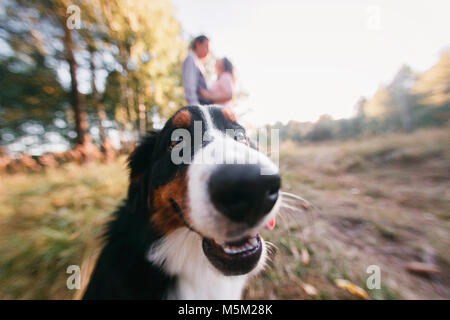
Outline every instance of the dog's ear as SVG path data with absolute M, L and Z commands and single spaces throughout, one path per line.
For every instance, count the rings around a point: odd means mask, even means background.
M 149 131 L 147 135 L 143 138 L 139 144 L 131 154 L 128 160 L 128 166 L 130 170 L 130 182 L 129 195 L 131 195 L 139 186 L 145 172 L 151 165 L 154 150 L 159 133 L 159 131 Z

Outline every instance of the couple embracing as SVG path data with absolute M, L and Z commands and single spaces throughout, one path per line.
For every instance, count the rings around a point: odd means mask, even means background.
M 209 39 L 203 35 L 199 35 L 192 42 L 190 47 L 191 51 L 183 63 L 182 70 L 182 78 L 186 101 L 189 105 L 202 104 L 215 104 L 230 107 L 232 103 L 234 79 L 233 66 L 230 61 L 226 58 L 216 60 L 215 68 L 217 75 L 217 79 L 208 89 L 205 77 L 206 74 L 203 62 L 209 54 Z

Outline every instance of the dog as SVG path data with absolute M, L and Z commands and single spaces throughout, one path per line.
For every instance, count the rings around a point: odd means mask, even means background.
M 85 293 L 82 299 L 240 299 L 247 280 L 264 268 L 267 255 L 267 245 L 258 233 L 264 227 L 271 229 L 280 206 L 279 192 L 281 181 L 278 168 L 267 156 L 253 148 L 244 130 L 230 109 L 213 105 L 184 106 L 174 114 L 160 131 L 152 131 L 147 134 L 129 157 L 130 181 L 127 198 L 122 206 L 118 208 L 104 235 L 105 244 L 100 254 Z

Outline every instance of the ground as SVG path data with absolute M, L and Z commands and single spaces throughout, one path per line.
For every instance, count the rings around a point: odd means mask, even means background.
M 278 218 L 275 230 L 263 232 L 263 237 L 273 244 L 271 258 L 265 271 L 251 280 L 243 296 L 250 299 L 359 299 L 367 292 L 369 299 L 450 299 L 450 146 L 450 132 L 449 127 L 416 131 L 411 134 L 393 134 L 342 141 L 307 144 L 284 142 L 280 149 L 280 167 L 283 179 L 283 190 L 306 199 L 310 204 L 306 206 L 292 197 L 286 196 L 285 207 Z M 82 167 L 73 164 L 32 174 L 22 173 L 1 176 L 0 201 L 0 299 L 70 299 L 77 295 L 66 287 L 68 265 L 80 265 L 85 269 L 99 245 L 98 237 L 105 222 L 126 193 L 127 175 L 124 157 L 107 164 L 90 164 Z M 366 269 L 372 265 L 379 266 L 381 273 L 381 289 L 368 289 L 366 280 L 370 275 Z M 423 262 L 437 270 L 437 273 L 417 274 L 407 268 L 415 262 Z M 337 286 L 336 279 L 344 279 L 361 288 L 349 287 Z

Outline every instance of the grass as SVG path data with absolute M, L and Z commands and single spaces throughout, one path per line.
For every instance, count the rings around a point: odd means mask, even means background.
M 69 164 L 59 168 L 31 174 L 21 173 L 2 177 L 0 193 L 0 226 L 1 230 L 0 265 L 0 299 L 42 299 L 57 298 L 68 299 L 74 294 L 65 287 L 67 277 L 66 270 L 69 265 L 80 265 L 91 249 L 98 246 L 97 239 L 101 233 L 103 224 L 124 196 L 127 180 L 124 158 L 110 164 L 93 164 L 82 167 L 73 164 Z
M 336 286 L 335 279 L 345 279 L 366 290 L 371 299 L 429 299 L 450 298 L 450 222 L 449 218 L 450 162 L 450 130 L 444 128 L 418 131 L 410 135 L 396 134 L 360 139 L 312 144 L 283 143 L 280 154 L 280 168 L 283 175 L 283 189 L 308 199 L 315 207 L 305 212 L 294 202 L 289 203 L 295 210 L 286 209 L 281 212 L 274 231 L 263 231 L 263 237 L 274 245 L 268 268 L 252 280 L 245 292 L 245 299 L 358 299 L 358 297 Z M 69 265 L 85 266 L 101 245 L 98 240 L 105 222 L 126 194 L 127 180 L 124 157 L 107 164 L 91 164 L 82 167 L 72 164 L 32 174 L 22 173 L 1 176 L 0 189 L 0 299 L 71 299 L 76 292 L 66 288 L 66 270 Z M 431 277 L 419 277 L 404 271 L 407 262 L 423 260 L 430 247 L 434 253 L 433 260 L 441 270 L 441 274 Z M 381 289 L 370 290 L 366 287 L 367 267 L 374 264 L 381 267 Z M 308 252 L 309 261 L 303 261 L 301 256 L 302 248 Z

